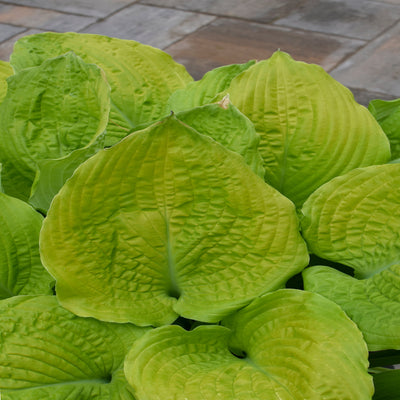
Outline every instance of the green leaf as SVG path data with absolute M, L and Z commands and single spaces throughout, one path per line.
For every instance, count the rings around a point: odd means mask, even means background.
M 292 203 L 251 171 L 242 158 L 211 139 L 198 133 L 172 116 L 146 129 L 132 134 L 113 147 L 99 152 L 79 167 L 54 199 L 41 232 L 41 256 L 46 267 L 57 280 L 57 295 L 62 305 L 77 314 L 115 322 L 132 322 L 138 325 L 161 325 L 173 322 L 178 315 L 207 322 L 216 322 L 226 315 L 248 303 L 256 296 L 278 288 L 307 265 L 308 255 L 305 244 L 298 231 L 298 220 Z
M 93 144 L 104 131 L 107 124 L 109 111 L 109 89 L 102 72 L 97 66 L 85 63 L 71 52 L 65 55 L 45 61 L 41 66 L 27 69 L 20 72 L 8 79 L 8 92 L 0 108 L 0 157 L 4 167 L 2 184 L 7 194 L 27 200 L 29 196 L 39 160 L 63 158 L 75 150 Z
M 387 372 L 379 373 L 373 375 L 375 389 L 375 393 L 372 400 L 400 400 L 400 370 L 388 370 Z
M 33 66 L 39 65 L 47 59 L 61 55 L 72 50 L 84 60 L 90 63 L 94 63 L 103 69 L 111 88 L 111 106 L 110 119 L 107 129 L 107 138 L 106 145 L 110 146 L 116 143 L 138 125 L 157 120 L 166 115 L 166 104 L 170 95 L 176 90 L 184 87 L 193 80 L 184 67 L 176 62 L 166 53 L 160 50 L 134 41 L 124 40 L 98 35 L 74 33 L 44 33 L 24 37 L 15 44 L 14 51 L 11 57 L 11 63 L 17 71 Z
M 382 351 L 370 352 L 369 359 L 370 364 L 370 368 L 383 367 L 391 366 L 394 365 L 399 364 L 400 366 L 400 351 L 398 350 L 386 350 Z
M 213 102 L 216 95 L 225 90 L 229 85 L 232 79 L 247 69 L 256 62 L 253 60 L 243 64 L 236 64 L 228 65 L 216 68 L 206 73 L 202 79 L 198 81 L 188 83 L 187 87 L 175 91 L 169 98 L 167 110 L 176 113 L 188 110 L 192 108 L 208 104 Z
M 376 119 L 389 139 L 391 145 L 391 149 L 392 159 L 396 159 L 400 157 L 400 98 L 395 100 L 388 101 L 380 100 L 372 100 L 369 104 L 368 109 Z
M 135 342 L 125 361 L 125 373 L 128 381 L 141 400 L 196 400 L 209 399 L 232 400 L 316 399 L 335 400 L 371 399 L 373 391 L 372 379 L 367 372 L 368 364 L 366 346 L 358 329 L 338 306 L 319 295 L 298 290 L 279 290 L 256 300 L 224 321 L 225 326 L 201 326 L 189 332 L 177 326 L 162 327 L 147 333 Z
M 333 179 L 313 193 L 305 203 L 301 211 L 304 216 L 301 221 L 303 235 L 311 252 L 325 259 L 337 262 L 352 267 L 357 278 L 367 278 L 394 265 L 400 264 L 400 243 L 399 239 L 400 223 L 400 164 L 388 164 L 356 169 L 340 177 Z
M 386 163 L 390 157 L 389 142 L 379 125 L 366 108 L 356 103 L 350 91 L 332 78 L 319 66 L 294 61 L 288 54 L 277 50 L 270 59 L 258 62 L 233 79 L 226 92 L 230 94 L 231 102 L 254 123 L 257 131 L 261 137 L 259 150 L 264 160 L 265 180 L 294 202 L 299 208 L 310 194 L 320 186 L 334 177 L 358 167 Z
M 132 391 L 123 375 L 123 362 L 127 352 L 137 338 L 147 330 L 130 324 L 119 324 L 103 323 L 94 319 L 77 317 L 60 306 L 54 296 L 18 296 L 0 302 L 0 373 L 2 378 L 0 384 L 2 399 L 23 400 L 53 399 L 62 400 L 72 399 L 87 400 L 135 400 Z
M 1 60 L 0 61 L 0 103 L 2 102 L 6 94 L 7 90 L 7 83 L 6 79 L 14 73 L 13 69 L 10 64 L 11 63 Z
M 367 343 L 370 351 L 393 349 L 400 350 L 400 265 L 395 265 L 367 279 L 359 280 L 328 267 L 319 266 L 308 268 L 303 272 L 304 289 L 318 293 L 337 303 L 358 326 L 362 332 Z
M 97 137 L 97 141 L 90 145 L 80 149 L 73 151 L 68 155 L 62 158 L 57 159 L 41 160 L 37 162 L 37 173 L 31 189 L 31 195 L 29 199 L 29 203 L 38 210 L 45 214 L 47 212 L 53 198 L 64 184 L 66 181 L 73 173 L 77 167 L 103 147 L 104 141 L 104 135 Z
M 2 299 L 20 294 L 52 294 L 51 286 L 53 279 L 44 268 L 40 260 L 39 249 L 39 232 L 42 225 L 43 217 L 27 204 L 20 200 L 0 193 L 0 299 Z
M 230 102 L 228 96 L 220 102 L 216 104 L 210 104 L 203 106 L 194 108 L 177 114 L 177 118 L 202 134 L 209 136 L 227 148 L 243 156 L 246 162 L 257 175 L 264 177 L 263 161 L 258 151 L 259 137 L 255 130 L 253 123 L 246 117 L 234 106 Z

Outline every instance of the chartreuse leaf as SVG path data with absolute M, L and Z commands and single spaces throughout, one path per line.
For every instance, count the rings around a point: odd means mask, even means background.
M 45 33 L 22 37 L 15 45 L 11 58 L 11 63 L 17 71 L 33 66 L 39 65 L 47 59 L 60 55 L 72 50 L 84 60 L 90 63 L 94 63 L 103 69 L 111 88 L 111 106 L 110 119 L 107 129 L 106 145 L 112 145 L 128 134 L 130 130 L 141 124 L 157 120 L 166 115 L 166 104 L 169 97 L 175 90 L 185 87 L 193 79 L 182 65 L 178 64 L 166 53 L 160 50 L 134 41 L 124 40 L 97 35 L 73 33 Z
M 201 80 L 189 83 L 185 88 L 176 90 L 169 98 L 168 103 L 167 110 L 172 111 L 176 113 L 188 110 L 192 108 L 212 103 L 215 96 L 227 88 L 233 78 L 253 65 L 256 61 L 252 60 L 243 64 L 235 64 L 219 67 L 207 72 Z
M 362 332 L 370 350 L 375 351 L 389 349 L 400 349 L 400 265 L 395 265 L 367 279 L 359 280 L 328 267 L 317 266 L 306 269 L 303 273 L 304 289 L 319 293 L 340 305 L 347 314 L 358 326 Z
M 43 217 L 30 206 L 21 200 L 0 193 L 0 299 L 2 299 L 20 294 L 52 294 L 51 284 L 54 280 L 44 268 L 40 260 L 39 249 L 39 232 L 42 225 Z
M 38 169 L 31 190 L 31 195 L 28 202 L 39 211 L 46 213 L 54 196 L 60 189 L 68 178 L 72 175 L 76 168 L 82 163 L 97 152 L 104 143 L 104 135 L 100 135 L 93 144 L 80 149 L 75 150 L 66 156 L 58 159 L 40 160 L 36 163 Z
M 109 109 L 109 87 L 105 80 L 102 72 L 97 66 L 85 63 L 72 52 L 65 55 L 45 61 L 41 66 L 24 70 L 9 78 L 7 95 L 0 107 L 0 157 L 3 163 L 3 177 L 2 182 L 6 193 L 24 199 L 28 199 L 39 160 L 63 158 L 77 149 L 93 145 L 103 133 L 107 124 Z
M 391 145 L 391 149 L 392 159 L 400 158 L 400 98 L 395 100 L 388 101 L 380 100 L 372 100 L 369 104 L 368 109 L 376 119 L 388 137 Z
M 178 315 L 207 322 L 216 322 L 226 315 L 248 303 L 255 297 L 283 285 L 288 278 L 302 270 L 309 260 L 305 244 L 299 234 L 297 217 L 292 203 L 251 171 L 240 156 L 228 150 L 213 140 L 195 131 L 172 116 L 146 129 L 134 133 L 112 148 L 99 152 L 79 167 L 54 199 L 41 232 L 41 253 L 44 264 L 57 281 L 57 295 L 62 305 L 79 315 L 117 322 L 129 321 L 139 325 L 161 325 L 173 322 Z
M 331 179 L 355 168 L 388 162 L 390 155 L 389 142 L 379 125 L 366 108 L 356 103 L 350 91 L 332 78 L 319 66 L 294 61 L 288 54 L 277 50 L 270 59 L 258 62 L 233 79 L 226 91 L 230 96 L 232 103 L 254 123 L 257 131 L 261 137 L 259 150 L 264 160 L 265 180 L 294 202 L 298 208 L 315 189 Z
M 209 104 L 178 113 L 177 118 L 202 134 L 209 136 L 216 140 L 230 150 L 234 151 L 243 156 L 246 162 L 257 175 L 264 177 L 263 161 L 258 151 L 259 137 L 255 130 L 253 123 L 234 106 L 231 104 L 228 97 L 227 97 L 217 104 Z
M 373 391 L 372 379 L 367 372 L 368 364 L 368 352 L 360 332 L 355 325 L 336 304 L 318 295 L 308 292 L 287 289 L 274 292 L 257 299 L 222 322 L 226 326 L 201 326 L 191 331 L 186 331 L 177 326 L 162 327 L 147 333 L 135 342 L 125 361 L 125 373 L 128 381 L 141 400 L 233 400 L 300 400 L 327 399 L 336 400 L 371 399 Z
M 0 103 L 2 102 L 6 94 L 7 90 L 7 83 L 6 79 L 14 73 L 10 63 L 2 60 L 0 60 Z
M 137 327 L 131 324 L 119 324 L 105 323 L 89 318 L 80 318 L 61 307 L 54 296 L 17 296 L 0 302 L 0 376 L 0 388 L 2 399 L 23 400 L 53 399 L 62 400 L 73 399 L 86 400 L 134 400 L 135 398 L 123 374 L 123 362 L 127 352 L 137 338 L 141 336 L 148 329 Z
M 302 231 L 311 252 L 325 259 L 337 262 L 352 267 L 357 278 L 367 278 L 393 266 L 400 264 L 400 243 L 399 239 L 400 223 L 400 164 L 387 164 L 356 169 L 340 177 L 334 178 L 311 195 L 302 208 Z

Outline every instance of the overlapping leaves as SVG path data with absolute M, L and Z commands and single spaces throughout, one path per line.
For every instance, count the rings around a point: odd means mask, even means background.
M 57 294 L 62 305 L 78 314 L 116 322 L 128 321 L 141 325 L 160 325 L 172 322 L 178 315 L 207 322 L 216 322 L 229 313 L 247 303 L 254 297 L 277 288 L 307 265 L 308 254 L 304 243 L 298 232 L 298 223 L 293 205 L 277 191 L 267 185 L 247 167 L 243 159 L 214 141 L 186 126 L 172 116 L 142 131 L 134 133 L 112 148 L 98 153 L 80 167 L 55 198 L 41 233 L 41 254 L 46 267 L 57 280 Z

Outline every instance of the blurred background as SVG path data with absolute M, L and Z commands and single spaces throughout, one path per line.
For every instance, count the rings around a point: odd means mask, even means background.
M 13 0 L 0 2 L 0 59 L 8 61 L 15 41 L 22 36 L 46 31 L 65 32 L 70 31 L 101 34 L 126 39 L 134 40 L 160 48 L 173 56 L 175 60 L 185 65 L 195 79 L 200 79 L 204 73 L 211 69 L 222 65 L 245 62 L 251 59 L 266 59 L 277 49 L 287 52 L 297 60 L 319 64 L 336 79 L 352 90 L 358 102 L 366 106 L 371 99 L 378 98 L 388 100 L 400 97 L 400 0 L 203 0 Z

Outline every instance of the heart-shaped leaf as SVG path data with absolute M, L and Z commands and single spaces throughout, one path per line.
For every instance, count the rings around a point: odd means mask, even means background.
M 21 294 L 52 294 L 51 284 L 54 280 L 47 272 L 44 268 L 40 260 L 39 249 L 39 232 L 42 225 L 43 217 L 30 206 L 21 200 L 0 193 L 0 297 L 1 299 Z
M 57 159 L 66 156 L 77 149 L 92 145 L 104 131 L 107 124 L 109 111 L 109 87 L 102 72 L 97 66 L 85 63 L 72 52 L 65 55 L 45 61 L 42 65 L 24 70 L 8 78 L 8 89 L 6 97 L 0 107 L 0 158 L 3 164 L 3 187 L 8 194 L 24 199 L 28 199 L 37 168 L 37 161 L 45 159 Z
M 212 103 L 215 96 L 226 89 L 229 85 L 232 79 L 255 63 L 255 61 L 250 61 L 244 64 L 235 64 L 219 67 L 207 72 L 201 80 L 189 83 L 185 88 L 176 90 L 171 96 L 168 101 L 167 110 L 176 113 L 188 110 L 192 108 Z
M 79 167 L 53 201 L 41 232 L 41 256 L 46 267 L 57 280 L 57 295 L 62 305 L 77 314 L 117 322 L 132 322 L 139 325 L 160 325 L 172 322 L 178 315 L 207 322 L 215 322 L 251 301 L 254 297 L 275 289 L 304 268 L 308 261 L 308 251 L 298 231 L 298 220 L 292 203 L 251 171 L 242 157 L 226 149 L 222 145 L 190 128 L 172 116 L 142 131 L 135 132 L 113 147 L 99 152 Z
M 201 326 L 191 331 L 186 331 L 177 326 L 162 327 L 147 333 L 135 342 L 125 361 L 125 372 L 127 379 L 141 400 L 233 400 L 305 400 L 337 400 L 370 399 L 373 392 L 372 378 L 368 374 L 368 352 L 360 332 L 355 325 L 336 304 L 314 293 L 286 289 L 265 295 L 223 321 L 225 326 Z
M 394 265 L 400 264 L 400 164 L 388 164 L 356 169 L 340 177 L 333 179 L 313 193 L 305 203 L 301 211 L 304 216 L 301 221 L 303 235 L 307 242 L 310 252 L 320 257 L 352 267 L 357 278 L 367 278 Z
M 21 400 L 55 399 L 60 400 L 78 399 L 83 400 L 136 400 L 123 374 L 123 362 L 126 354 L 133 342 L 147 330 L 130 324 L 119 324 L 103 323 L 94 319 L 77 317 L 60 306 L 54 296 L 17 296 L 0 302 L 0 388 L 2 399 Z
M 396 159 L 400 157 L 400 99 L 390 101 L 378 100 L 372 100 L 369 104 L 368 108 L 373 115 L 376 119 L 388 137 L 391 145 L 391 149 L 392 159 Z
M 110 119 L 107 129 L 106 145 L 110 146 L 116 143 L 138 125 L 158 120 L 168 114 L 166 110 L 167 100 L 174 91 L 184 87 L 193 80 L 184 67 L 173 60 L 170 55 L 158 49 L 134 41 L 117 39 L 99 35 L 72 33 L 44 33 L 24 37 L 17 41 L 10 59 L 13 66 L 17 71 L 43 63 L 46 59 L 58 56 L 70 51 L 74 52 L 87 62 L 96 64 L 104 70 L 107 80 L 111 87 L 111 106 Z
M 388 162 L 390 155 L 389 142 L 379 125 L 366 108 L 356 103 L 350 91 L 332 78 L 319 66 L 294 61 L 288 54 L 277 50 L 270 59 L 258 62 L 233 79 L 226 92 L 230 94 L 231 102 L 254 123 L 257 131 L 261 138 L 259 150 L 264 160 L 265 180 L 294 202 L 298 208 L 315 189 L 331 179 L 355 168 Z

